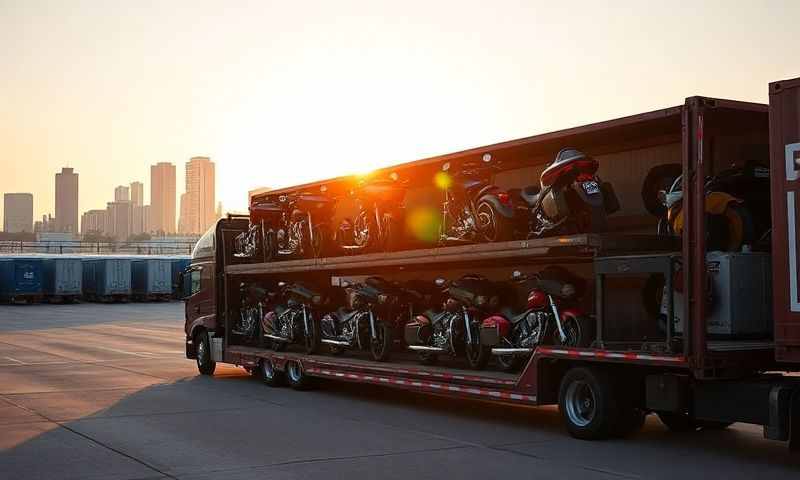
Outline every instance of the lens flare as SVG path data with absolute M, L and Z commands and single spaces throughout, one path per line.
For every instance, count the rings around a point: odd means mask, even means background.
M 452 179 L 448 173 L 443 171 L 439 171 L 441 172 L 437 172 L 434 178 L 434 182 L 437 188 L 444 190 L 449 188 L 452 183 Z
M 425 207 L 421 207 L 411 210 L 406 216 L 406 223 L 410 234 L 420 241 L 432 243 L 438 241 L 440 226 L 440 218 L 437 211 L 431 208 Z

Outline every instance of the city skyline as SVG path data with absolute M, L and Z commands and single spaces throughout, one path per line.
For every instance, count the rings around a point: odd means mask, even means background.
M 38 232 L 67 233 L 75 235 L 98 234 L 122 239 L 143 233 L 159 233 L 162 229 L 151 222 L 151 205 L 145 204 L 144 197 L 145 183 L 135 180 L 126 185 L 116 185 L 112 190 L 111 201 L 106 201 L 104 210 L 99 205 L 84 210 L 76 209 L 80 195 L 80 173 L 69 167 L 63 167 L 55 175 L 55 185 L 56 197 L 62 199 L 41 215 L 34 214 L 35 195 L 29 192 L 3 192 L 3 233 L 34 233 Z M 190 193 L 191 202 L 186 205 L 192 213 L 187 227 L 182 230 L 175 228 L 163 232 L 171 235 L 179 233 L 190 234 L 202 233 L 216 219 L 221 202 L 215 202 L 215 174 L 214 164 L 209 157 L 195 156 L 188 160 L 184 184 Z M 155 182 L 165 183 L 159 188 L 166 189 L 162 195 L 163 210 L 168 213 L 171 203 L 177 206 L 177 199 L 170 202 L 171 191 L 176 193 L 175 165 L 168 162 L 161 162 L 151 167 L 151 174 L 155 175 Z M 61 220 L 54 214 L 55 210 L 62 213 Z M 168 178 L 163 178 L 166 171 Z M 178 218 L 177 210 L 174 215 Z
M 4 61 L 4 102 L 0 102 L 0 135 L 8 174 L 0 178 L 0 192 L 33 192 L 35 218 L 52 211 L 51 174 L 65 164 L 81 173 L 80 212 L 105 205 L 108 187 L 149 178 L 149 165 L 165 159 L 176 164 L 176 178 L 184 178 L 184 160 L 196 152 L 210 154 L 218 166 L 216 196 L 231 210 L 246 211 L 246 192 L 263 186 L 283 187 L 439 154 L 681 104 L 690 95 L 705 95 L 765 103 L 767 82 L 799 75 L 797 63 L 784 46 L 795 44 L 800 1 L 671 3 L 639 1 L 562 3 L 544 2 L 465 3 L 452 1 L 364 5 L 350 0 L 309 7 L 298 4 L 247 4 L 226 10 L 222 22 L 218 2 L 177 0 L 146 6 L 132 2 L 4 2 L 0 35 L 10 47 Z M 299 21 L 315 27 L 309 32 L 295 28 Z M 741 35 L 744 24 L 754 26 L 753 35 Z

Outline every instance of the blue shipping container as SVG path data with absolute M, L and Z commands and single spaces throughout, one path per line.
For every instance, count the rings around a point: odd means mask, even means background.
M 171 296 L 172 292 L 172 263 L 170 259 L 156 258 L 150 258 L 146 259 L 136 259 L 132 261 L 132 286 L 133 294 L 137 296 L 148 297 L 156 296 L 165 297 Z
M 108 258 L 91 258 L 83 260 L 83 289 L 85 297 L 96 300 L 108 300 L 114 298 L 129 298 L 132 292 L 131 283 L 131 259 L 110 257 Z
M 82 262 L 80 258 L 67 256 L 65 257 L 55 257 L 43 259 L 43 290 L 45 295 L 51 296 L 72 297 L 82 295 L 82 277 L 83 273 Z
M 0 259 L 0 297 L 6 301 L 14 301 L 20 299 L 30 299 L 37 300 L 42 294 L 42 259 L 35 258 L 15 257 Z
M 180 281 L 180 274 L 190 266 L 191 259 L 187 256 L 185 257 L 175 257 L 171 259 L 172 263 L 172 280 L 173 296 L 176 298 L 183 298 L 183 287 Z

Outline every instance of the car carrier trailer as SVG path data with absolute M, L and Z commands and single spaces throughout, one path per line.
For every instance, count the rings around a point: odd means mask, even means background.
M 681 238 L 658 237 L 633 206 L 612 226 L 617 233 L 572 235 L 497 243 L 430 247 L 383 253 L 255 263 L 233 255 L 234 238 L 248 227 L 248 217 L 229 215 L 199 240 L 186 273 L 191 289 L 186 300 L 186 353 L 204 374 L 213 374 L 215 361 L 239 365 L 259 375 L 272 387 L 285 383 L 302 390 L 318 377 L 443 395 L 531 405 L 558 404 L 570 434 L 590 440 L 629 433 L 640 426 L 646 413 L 655 412 L 670 429 L 723 428 L 735 421 L 763 425 L 765 438 L 789 442 L 791 449 L 800 446 L 800 379 L 786 373 L 800 371 L 800 297 L 798 293 L 796 194 L 800 180 L 800 79 L 770 84 L 770 106 L 702 97 L 690 97 L 681 106 L 399 165 L 393 169 L 426 179 L 441 162 L 490 154 L 506 160 L 512 171 L 506 180 L 531 178 L 562 146 L 575 146 L 602 158 L 600 171 L 617 163 L 632 178 L 613 178 L 615 170 L 604 172 L 604 177 L 638 194 L 639 163 L 659 163 L 664 156 L 682 164 L 685 225 Z M 239 284 L 267 279 L 312 279 L 329 283 L 341 278 L 374 274 L 395 278 L 454 276 L 470 271 L 500 278 L 512 270 L 534 269 L 551 264 L 567 265 L 593 281 L 593 342 L 583 349 L 541 344 L 519 374 L 469 370 L 456 361 L 438 366 L 421 365 L 399 349 L 388 363 L 375 362 L 351 351 L 341 356 L 274 351 L 255 345 L 239 345 L 230 330 L 238 311 Z M 771 173 L 771 287 L 765 315 L 752 321 L 769 322 L 769 335 L 728 339 L 710 333 L 712 308 L 707 302 L 709 262 L 706 247 L 704 188 L 705 178 L 722 168 L 731 157 L 768 144 Z M 637 326 L 652 321 L 633 305 L 639 300 L 616 290 L 626 277 L 661 274 L 667 281 L 667 327 L 663 338 L 638 334 Z M 272 192 L 291 192 L 325 184 L 330 191 L 344 190 L 350 179 L 342 178 Z M 638 200 L 621 188 L 623 209 Z M 681 301 L 676 300 L 671 282 L 681 282 Z

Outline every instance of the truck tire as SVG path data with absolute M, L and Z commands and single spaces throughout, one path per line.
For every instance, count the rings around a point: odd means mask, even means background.
M 296 361 L 290 361 L 286 363 L 286 378 L 289 384 L 293 389 L 300 390 L 307 390 L 313 387 L 313 379 L 304 372 L 301 364 Z
M 199 372 L 203 375 L 213 375 L 216 367 L 216 362 L 212 360 L 210 342 L 206 331 L 202 331 L 195 335 L 195 342 L 197 342 L 197 350 L 196 361 Z
M 265 384 L 271 387 L 277 387 L 285 385 L 285 373 L 275 369 L 271 359 L 262 359 L 259 364 L 258 368 L 258 372 L 261 379 Z
M 601 370 L 582 367 L 573 367 L 563 377 L 559 391 L 559 409 L 563 420 L 570 434 L 576 438 L 588 440 L 598 440 L 607 438 L 614 433 L 614 428 L 619 418 L 619 412 L 612 382 L 607 373 Z

